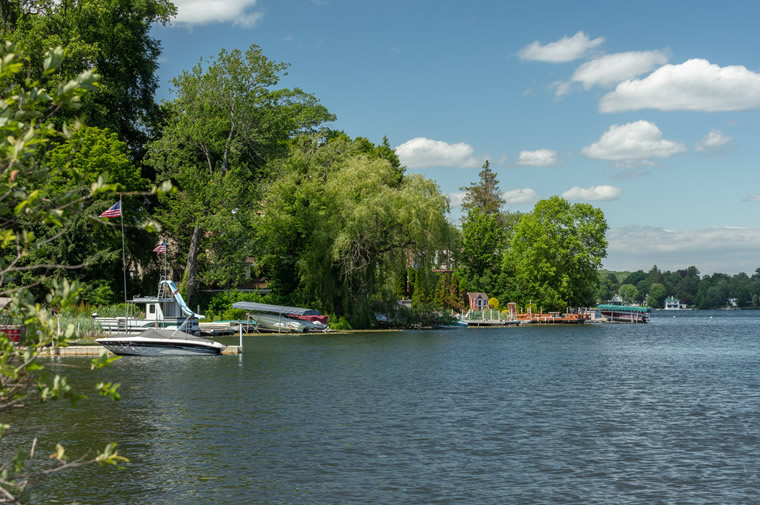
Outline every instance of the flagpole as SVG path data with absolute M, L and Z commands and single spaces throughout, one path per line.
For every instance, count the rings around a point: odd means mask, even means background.
M 124 214 L 122 202 L 122 196 L 120 193 L 120 198 L 119 203 L 121 224 L 122 246 L 123 272 L 124 291 L 125 311 L 125 330 L 128 334 L 129 331 L 128 326 L 128 313 L 129 315 L 127 300 L 127 293 L 126 270 L 125 247 L 124 231 L 123 214 Z

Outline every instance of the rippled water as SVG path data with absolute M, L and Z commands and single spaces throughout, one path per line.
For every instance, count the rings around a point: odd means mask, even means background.
M 472 504 L 655 504 L 760 503 L 760 313 L 739 312 L 656 313 L 649 325 L 600 325 L 398 332 L 331 336 L 259 336 L 246 338 L 244 356 L 157 359 L 125 357 L 97 377 L 122 383 L 121 402 L 93 399 L 71 408 L 61 404 L 40 408 L 24 420 L 30 428 L 45 426 L 45 443 L 63 442 L 72 453 L 114 441 L 131 462 L 124 470 L 89 467 L 54 477 L 35 495 L 40 503 L 145 504 L 331 504 L 401 503 Z M 73 379 L 93 379 L 90 371 L 67 370 Z M 85 363 L 65 359 L 55 367 Z

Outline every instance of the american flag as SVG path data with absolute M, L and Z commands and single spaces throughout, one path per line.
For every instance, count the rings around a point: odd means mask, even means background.
M 166 253 L 166 240 L 163 240 L 160 244 L 153 249 L 153 252 L 156 252 L 157 254 Z
M 101 218 L 120 217 L 121 215 L 121 200 L 120 200 L 107 210 L 98 216 Z

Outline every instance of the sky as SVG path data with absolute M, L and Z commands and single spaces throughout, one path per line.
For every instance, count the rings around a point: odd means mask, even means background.
M 353 0 L 174 0 L 179 14 L 168 26 L 155 25 L 151 34 L 162 42 L 158 99 L 172 99 L 171 78 L 226 49 L 246 49 L 256 43 L 270 60 L 291 64 L 279 86 L 300 89 L 315 95 L 338 119 L 328 126 L 379 144 L 386 135 L 409 174 L 418 173 L 436 181 L 442 192 L 451 196 L 451 222 L 460 223 L 462 188 L 477 181 L 483 163 L 488 159 L 507 203 L 506 210 L 529 212 L 538 200 L 558 195 L 572 202 L 586 202 L 603 210 L 609 227 L 607 270 L 674 270 L 696 266 L 702 274 L 753 272 L 760 267 L 760 171 L 760 1 L 545 1 Z

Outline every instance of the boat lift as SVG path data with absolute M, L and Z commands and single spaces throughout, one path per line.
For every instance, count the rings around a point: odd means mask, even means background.
M 313 309 L 275 305 L 242 301 L 233 303 L 231 308 L 245 310 L 248 314 L 248 324 L 253 325 L 252 320 L 256 321 L 255 313 L 268 314 L 277 315 L 277 332 L 282 333 L 284 324 L 290 322 L 298 322 L 300 319 L 293 319 L 287 316 L 321 316 L 320 312 Z M 314 324 L 308 320 L 299 321 L 304 324 Z M 258 324 L 259 328 L 262 325 Z

